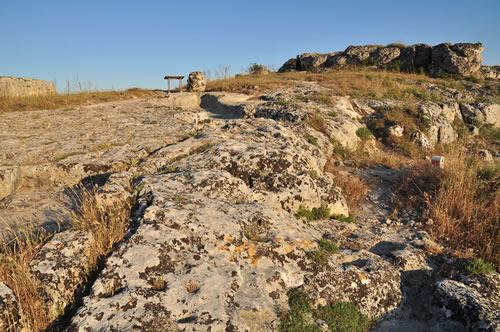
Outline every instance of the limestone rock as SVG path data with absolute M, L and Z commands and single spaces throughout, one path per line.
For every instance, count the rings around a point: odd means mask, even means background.
M 448 144 L 454 142 L 458 136 L 444 114 L 443 108 L 438 104 L 431 102 L 424 102 L 420 104 L 419 111 L 420 112 L 419 116 L 426 118 L 429 122 L 430 126 L 428 133 L 429 141 L 432 146 L 438 143 Z M 453 111 L 446 110 L 450 113 L 456 114 Z M 452 116 L 450 114 L 448 116 Z
M 191 92 L 201 92 L 205 91 L 206 85 L 205 77 L 204 76 L 202 72 L 196 71 L 190 73 L 187 82 L 187 90 Z
M 390 127 L 389 126 L 388 131 L 389 135 L 395 137 L 402 137 L 404 133 L 404 127 L 403 127 L 399 125 L 394 125 Z
M 266 75 L 270 73 L 269 69 L 267 67 L 263 65 L 253 64 L 250 69 L 250 74 L 257 75 Z
M 30 264 L 31 269 L 34 276 L 40 283 L 42 296 L 47 306 L 48 310 L 49 316 L 54 317 L 61 315 L 69 304 L 73 304 L 75 300 L 75 295 L 82 289 L 84 281 L 86 281 L 89 262 L 89 253 L 91 237 L 84 233 L 70 230 L 59 233 L 53 236 L 42 248 Z
M 338 259 L 343 263 L 339 265 L 319 267 L 311 263 L 311 269 L 314 269 L 314 273 L 307 279 L 311 282 L 303 288 L 314 300 L 318 304 L 323 304 L 341 301 L 349 301 L 354 303 L 359 307 L 362 312 L 370 317 L 377 317 L 398 307 L 402 298 L 400 287 L 400 277 L 399 273 L 393 266 L 383 259 L 378 256 L 363 250 L 355 253 L 350 253 L 345 262 L 343 256 Z
M 496 127 L 500 127 L 500 105 L 496 104 L 486 103 L 477 103 L 472 105 L 468 104 L 460 104 L 460 108 L 464 121 L 470 124 L 478 126 L 484 123 L 486 124 L 490 124 Z
M 485 79 L 500 79 L 500 67 L 496 66 L 481 66 L 481 67 L 478 72 L 478 75 Z
M 305 53 L 299 56 L 299 61 L 301 70 L 311 71 L 311 70 L 319 68 L 325 63 L 328 57 L 328 54 L 314 53 Z
M 4 331 L 17 331 L 20 318 L 20 312 L 17 300 L 11 289 L 6 286 L 3 282 L 0 282 L 0 329 Z
M 489 150 L 485 149 L 478 149 L 476 152 L 477 156 L 481 159 L 485 161 L 493 161 L 493 156 Z
M 440 75 L 443 72 L 465 76 L 469 76 L 477 72 L 480 68 L 482 64 L 482 57 L 480 53 L 484 51 L 484 47 L 479 43 L 474 44 L 470 43 L 459 43 L 452 45 L 448 43 L 444 43 L 433 47 L 432 52 L 432 59 L 435 67 L 431 73 Z
M 434 314 L 440 318 L 444 325 L 451 326 L 454 322 L 456 326 L 462 326 L 471 331 L 496 331 L 500 330 L 500 308 L 498 305 L 498 299 L 491 301 L 477 290 L 472 287 L 458 281 L 452 280 L 441 280 L 436 283 L 432 291 L 431 308 Z M 496 278 L 498 283 L 498 274 L 494 272 L 490 278 Z
M 421 146 L 425 148 L 432 148 L 432 144 L 431 143 L 425 134 L 420 131 L 416 130 L 418 131 L 413 132 L 410 137 L 411 141 L 412 141 Z
M 380 66 L 385 66 L 400 56 L 401 52 L 400 48 L 394 47 L 386 47 L 384 48 L 380 48 L 375 51 L 373 57 L 374 62 Z
M 51 95 L 56 93 L 55 85 L 53 83 L 41 80 L 28 78 L 16 78 L 5 76 L 0 76 L 0 96 L 8 96 L 17 97 L 34 96 Z
M 299 70 L 298 68 L 299 60 L 296 58 L 292 58 L 288 60 L 280 67 L 281 68 L 277 71 L 280 73 L 294 71 Z

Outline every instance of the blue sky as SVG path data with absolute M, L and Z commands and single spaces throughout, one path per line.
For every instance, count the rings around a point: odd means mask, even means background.
M 0 76 L 31 77 L 50 81 L 57 80 L 58 90 L 63 91 L 66 80 L 91 81 L 100 89 L 123 89 L 132 87 L 165 88 L 164 74 L 188 75 L 190 71 L 213 69 L 221 65 L 230 66 L 231 73 L 236 74 L 253 62 L 278 67 L 288 59 L 302 52 L 331 52 L 345 49 L 349 45 L 403 43 L 410 44 L 421 42 L 433 45 L 443 42 L 482 42 L 486 49 L 483 55 L 485 65 L 500 64 L 500 0 L 492 0 L 374 1 L 294 1 L 290 0 L 218 1 L 142 1 L 122 0 L 118 1 L 0 0 Z

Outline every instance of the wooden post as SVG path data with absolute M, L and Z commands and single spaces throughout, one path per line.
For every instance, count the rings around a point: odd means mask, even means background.
M 170 79 L 168 79 L 168 93 L 170 93 Z
M 182 91 L 182 79 L 179 79 L 179 91 Z

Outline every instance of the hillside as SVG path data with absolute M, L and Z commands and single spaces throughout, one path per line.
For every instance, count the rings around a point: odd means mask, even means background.
M 432 77 L 422 74 L 395 72 L 373 67 L 320 68 L 320 70 L 247 75 L 207 83 L 207 92 L 153 93 L 142 98 L 89 105 L 75 103 L 70 109 L 4 111 L 0 123 L 0 219 L 5 222 L 0 270 L 0 327 L 5 330 L 94 331 L 498 331 L 500 327 L 500 255 L 499 192 L 500 162 L 500 81 L 481 77 Z M 430 159 L 434 154 L 446 157 L 443 170 L 430 170 Z

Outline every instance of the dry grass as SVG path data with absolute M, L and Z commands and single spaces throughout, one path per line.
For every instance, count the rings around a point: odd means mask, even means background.
M 325 165 L 324 171 L 335 175 L 335 184 L 341 188 L 348 205 L 350 211 L 354 212 L 359 206 L 369 191 L 369 187 L 368 183 L 358 176 L 352 175 L 348 175 L 341 173 L 336 170 L 334 165 L 332 159 L 330 158 Z
M 43 331 L 47 329 L 56 317 L 49 317 L 47 308 L 39 291 L 39 285 L 37 280 L 33 279 L 29 264 L 49 237 L 40 233 L 39 226 L 33 224 L 20 229 L 9 229 L 12 234 L 10 242 L 2 242 L 0 257 L 0 278 L 13 292 L 19 303 L 22 315 L 20 323 L 22 328 L 28 331 Z M 110 254 L 115 244 L 123 238 L 127 230 L 129 223 L 131 204 L 130 200 L 121 201 L 108 199 L 102 199 L 92 191 L 83 190 L 76 195 L 80 205 L 74 216 L 72 226 L 76 229 L 91 233 L 93 238 L 89 252 L 89 261 L 88 272 L 94 271 L 106 256 Z M 11 326 L 7 330 L 17 331 L 17 327 Z
M 481 257 L 485 260 L 500 266 L 500 164 L 496 163 L 484 163 L 472 157 L 456 156 L 447 156 L 445 169 L 440 171 L 431 171 L 428 163 L 423 163 L 411 170 L 399 190 L 405 205 L 410 204 L 424 206 L 428 209 L 426 217 L 433 219 L 433 224 L 429 226 L 429 232 L 435 238 L 445 243 L 454 250 L 457 255 Z
M 50 324 L 48 312 L 44 302 L 38 290 L 38 282 L 32 277 L 29 265 L 41 247 L 47 236 L 35 233 L 35 225 L 27 225 L 21 229 L 15 230 L 9 229 L 13 236 L 11 241 L 7 243 L 3 242 L 1 246 L 0 263 L 0 280 L 6 284 L 13 292 L 19 304 L 22 314 L 21 327 L 29 331 L 41 331 L 46 329 Z M 6 330 L 10 331 L 17 331 L 20 326 L 14 326 L 15 319 L 13 318 Z M 17 315 L 17 308 L 12 308 L 12 317 Z
M 297 81 L 317 82 L 322 86 L 328 88 L 334 95 L 348 95 L 356 97 L 365 97 L 377 99 L 385 98 L 411 101 L 420 99 L 441 101 L 441 97 L 437 94 L 429 92 L 426 86 L 429 83 L 447 85 L 447 80 L 430 78 L 422 74 L 416 74 L 389 72 L 354 67 L 345 69 L 331 70 L 319 73 L 305 72 L 271 73 L 267 75 L 241 75 L 233 78 L 213 81 L 207 83 L 207 91 L 230 91 L 244 93 L 264 93 L 275 89 L 295 86 Z
M 60 94 L 44 96 L 22 97 L 0 97 L 0 113 L 5 112 L 54 109 L 61 108 L 68 108 L 92 104 L 136 98 L 141 98 L 161 94 L 164 92 L 157 90 L 147 90 L 134 88 L 123 91 L 84 92 L 71 94 Z
M 118 200 L 110 198 L 102 198 L 96 193 L 92 191 L 84 189 L 77 195 L 80 205 L 76 212 L 72 221 L 72 227 L 90 233 L 94 239 L 91 245 L 90 255 L 89 259 L 90 263 L 89 272 L 98 266 L 102 259 L 110 254 L 115 244 L 122 240 L 127 230 L 129 225 L 131 206 L 131 200 Z

